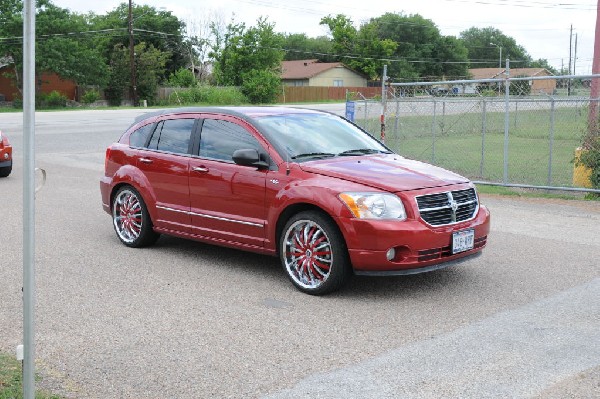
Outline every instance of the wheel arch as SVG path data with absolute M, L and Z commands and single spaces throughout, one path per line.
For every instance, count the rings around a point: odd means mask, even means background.
M 331 220 L 338 230 L 339 233 L 345 244 L 345 237 L 337 221 L 326 211 L 322 208 L 314 204 L 302 202 L 289 205 L 280 213 L 276 223 L 275 234 L 275 252 L 278 257 L 280 253 L 279 243 L 281 235 L 286 224 L 294 215 L 306 211 L 314 211 Z

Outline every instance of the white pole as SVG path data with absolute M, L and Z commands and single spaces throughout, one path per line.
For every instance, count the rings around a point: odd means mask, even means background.
M 23 326 L 24 330 L 23 387 L 23 398 L 28 399 L 33 399 L 35 395 L 35 343 L 34 324 L 35 290 L 35 207 L 34 199 L 35 191 L 35 39 L 35 0 L 25 0 L 24 5 L 23 40 L 23 118 L 24 140 L 23 146 L 24 158 L 23 207 Z

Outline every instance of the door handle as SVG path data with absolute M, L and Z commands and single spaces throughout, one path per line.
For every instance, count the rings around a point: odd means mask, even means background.
M 151 164 L 153 161 L 151 159 L 145 158 L 140 158 L 139 161 L 146 164 Z
M 191 169 L 195 172 L 203 173 L 207 173 L 209 170 L 208 168 L 204 167 L 194 167 Z

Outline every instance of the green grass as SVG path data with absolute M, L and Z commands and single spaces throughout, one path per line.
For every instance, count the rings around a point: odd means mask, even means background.
M 14 359 L 15 358 L 4 353 L 0 353 L 0 399 L 20 399 L 23 397 L 22 392 L 22 378 L 21 363 Z M 60 399 L 60 397 L 43 392 L 36 392 L 35 399 Z
M 496 107 L 495 112 L 486 112 L 485 135 L 482 139 L 482 113 L 477 103 L 461 106 L 462 113 L 443 115 L 439 109 L 434 125 L 432 115 L 415 115 L 405 116 L 401 114 L 397 124 L 394 117 L 388 117 L 386 121 L 386 144 L 403 156 L 435 164 L 454 171 L 475 180 L 502 182 L 504 174 L 504 113 Z M 508 183 L 542 186 L 572 187 L 573 162 L 575 149 L 580 145 L 587 121 L 587 107 L 556 108 L 554 119 L 554 131 L 552 153 L 550 151 L 551 124 L 550 111 L 545 109 L 529 110 L 522 109 L 515 111 L 515 105 L 511 103 L 508 149 Z M 366 120 L 367 129 L 379 138 L 379 121 L 375 119 Z M 549 177 L 550 152 L 552 156 L 551 173 Z M 360 126 L 364 126 L 365 120 L 356 120 Z

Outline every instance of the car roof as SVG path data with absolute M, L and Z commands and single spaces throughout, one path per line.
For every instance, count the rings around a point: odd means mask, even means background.
M 279 115 L 319 113 L 320 114 L 327 114 L 327 112 L 317 110 L 302 108 L 274 106 L 255 106 L 253 107 L 245 106 L 239 107 L 192 107 L 170 108 L 147 113 L 138 116 L 135 120 L 134 124 L 149 118 L 158 116 L 188 113 L 216 113 L 228 115 L 237 116 L 243 119 L 252 119 L 257 117 Z

